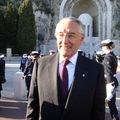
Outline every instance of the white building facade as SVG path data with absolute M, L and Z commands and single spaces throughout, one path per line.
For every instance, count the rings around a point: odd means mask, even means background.
M 120 52 L 119 48 L 120 44 L 119 45 L 120 37 L 120 0 L 50 0 L 51 6 L 54 11 L 54 15 L 51 20 L 52 22 L 52 26 L 53 32 L 58 21 L 64 17 L 68 16 L 72 16 L 77 18 L 81 20 L 85 27 L 85 41 L 81 47 L 80 49 L 87 53 L 88 54 L 93 55 L 94 51 L 97 51 L 101 49 L 99 47 L 101 40 L 108 39 L 116 40 L 117 46 L 116 51 L 115 49 L 116 54 L 119 54 Z M 57 47 L 55 46 L 57 45 L 48 45 L 53 47 L 53 49 Z M 55 44 L 55 42 L 48 42 L 53 44 L 53 43 Z M 54 35 L 50 33 L 50 36 Z M 52 40 L 54 40 L 53 38 Z

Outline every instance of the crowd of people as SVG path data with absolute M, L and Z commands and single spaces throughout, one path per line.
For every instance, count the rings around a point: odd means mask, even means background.
M 36 61 L 40 58 L 44 56 L 44 54 L 41 54 L 37 51 L 31 51 L 31 53 L 30 54 L 26 54 L 26 53 L 22 55 L 20 63 L 20 71 L 24 73 L 24 75 L 27 91 L 27 96 L 28 98 L 30 86 L 32 74 L 33 68 L 35 61 Z M 49 53 L 51 55 L 57 52 L 55 51 L 57 50 L 50 50 Z

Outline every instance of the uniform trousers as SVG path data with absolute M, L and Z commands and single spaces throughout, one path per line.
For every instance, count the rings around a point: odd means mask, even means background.
M 27 90 L 27 98 L 29 94 L 30 85 L 31 81 L 31 76 L 26 76 L 25 79 Z
M 119 120 L 118 116 L 118 112 L 115 102 L 116 104 L 116 95 L 115 93 L 109 102 L 108 100 L 108 104 L 110 111 L 110 113 L 113 120 L 114 117 L 115 120 Z

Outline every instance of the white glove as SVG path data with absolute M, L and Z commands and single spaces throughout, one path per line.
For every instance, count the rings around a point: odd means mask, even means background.
M 107 84 L 106 85 L 106 90 L 107 96 L 106 98 L 109 102 L 113 96 L 116 92 L 116 90 L 115 86 L 111 85 L 114 83 L 109 83 Z

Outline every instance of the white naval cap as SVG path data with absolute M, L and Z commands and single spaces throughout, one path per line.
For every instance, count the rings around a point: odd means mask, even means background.
M 115 47 L 114 43 L 111 39 L 108 39 L 101 41 L 101 43 L 100 47 L 107 46 L 111 46 L 113 49 Z
M 0 58 L 4 58 L 5 56 L 6 55 L 2 54 L 1 53 Z
M 37 51 L 32 51 L 30 55 L 39 55 L 39 52 Z
M 58 51 L 54 50 L 49 50 L 49 53 L 56 53 Z
M 27 58 L 29 56 L 27 54 L 23 54 L 22 56 L 23 58 Z

